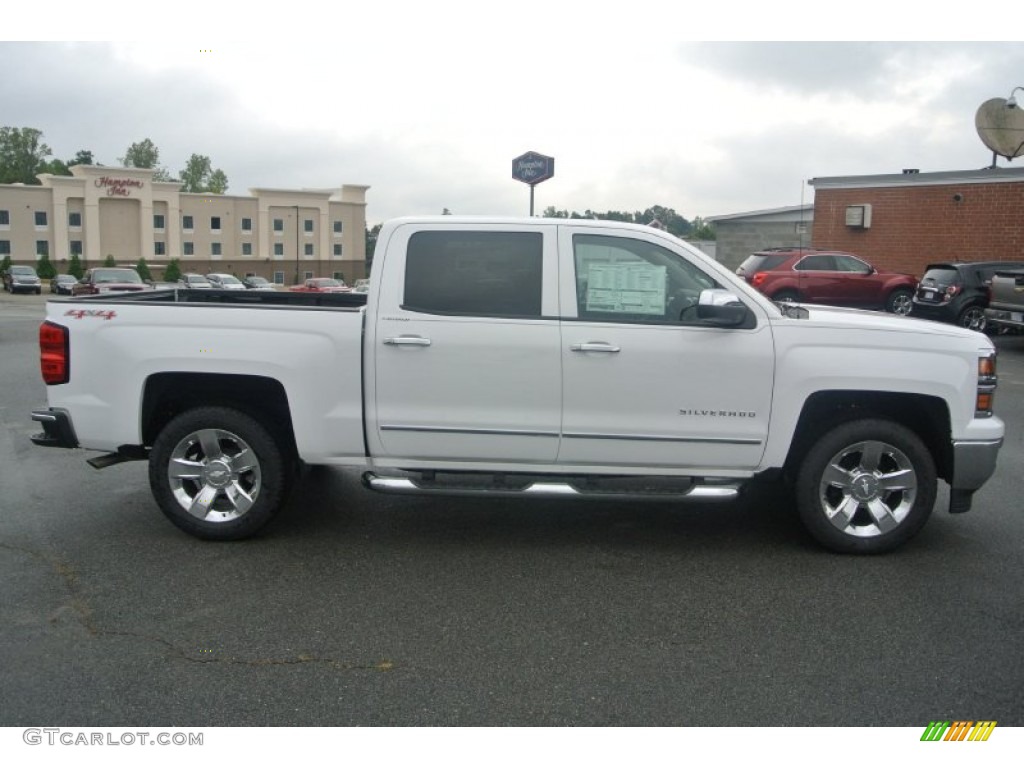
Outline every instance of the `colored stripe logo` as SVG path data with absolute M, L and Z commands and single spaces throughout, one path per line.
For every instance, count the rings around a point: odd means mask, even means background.
M 921 736 L 921 741 L 987 741 L 997 724 L 997 721 L 931 721 Z

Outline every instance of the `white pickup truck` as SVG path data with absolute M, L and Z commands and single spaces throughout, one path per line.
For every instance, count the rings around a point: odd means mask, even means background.
M 302 463 L 363 468 L 365 485 L 381 492 L 729 501 L 752 479 L 789 479 L 797 508 L 812 537 L 835 551 L 869 553 L 891 550 L 917 533 L 933 510 L 939 477 L 950 485 L 950 512 L 964 512 L 995 467 L 1005 425 L 991 412 L 996 382 L 994 345 L 979 332 L 874 312 L 774 303 L 674 236 L 655 229 L 606 221 L 441 217 L 389 221 L 379 233 L 368 294 L 315 294 L 184 290 L 52 300 L 40 330 L 41 366 L 50 405 L 31 414 L 43 427 L 36 444 L 107 452 L 89 461 L 98 468 L 129 459 L 146 459 L 153 495 L 173 524 L 204 539 L 236 539 L 254 534 L 281 507 Z

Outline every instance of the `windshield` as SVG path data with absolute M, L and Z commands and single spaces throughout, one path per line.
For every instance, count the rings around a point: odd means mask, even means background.
M 35 272 L 33 268 L 24 266 L 13 266 L 9 269 L 12 275 L 35 276 Z
M 220 282 L 224 284 L 242 284 L 239 280 L 234 277 L 230 275 L 219 275 L 216 279 Z
M 111 283 L 116 282 L 137 284 L 142 283 L 141 276 L 133 269 L 96 269 L 93 273 L 93 281 L 96 283 Z
M 335 279 L 328 278 L 324 278 L 313 281 L 316 285 L 323 287 L 343 287 L 345 284 Z

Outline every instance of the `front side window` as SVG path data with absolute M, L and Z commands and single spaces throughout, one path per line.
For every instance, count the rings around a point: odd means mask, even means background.
M 426 231 L 416 233 L 410 238 L 407 253 L 403 309 L 429 313 L 484 316 L 541 317 L 543 235 L 533 232 L 484 232 Z
M 43 227 L 47 226 L 47 211 L 36 211 L 34 214 L 35 227 Z
M 677 254 L 661 246 L 644 240 L 600 235 L 574 235 L 573 242 L 576 276 L 578 317 L 582 319 L 615 322 L 664 323 L 687 323 L 697 321 L 696 308 L 702 290 L 721 287 L 716 281 Z
M 68 223 L 69 227 L 74 228 L 81 228 L 82 224 L 82 218 L 80 212 L 69 212 L 68 219 Z

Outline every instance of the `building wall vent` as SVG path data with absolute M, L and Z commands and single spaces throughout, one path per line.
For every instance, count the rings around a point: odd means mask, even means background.
M 845 220 L 846 226 L 853 228 L 866 229 L 870 228 L 871 222 L 872 207 L 869 203 L 862 205 L 857 205 L 847 206 L 845 212 Z

